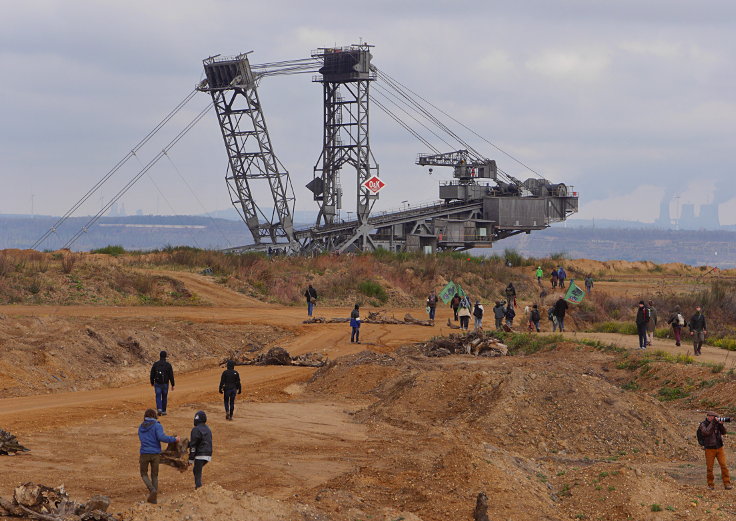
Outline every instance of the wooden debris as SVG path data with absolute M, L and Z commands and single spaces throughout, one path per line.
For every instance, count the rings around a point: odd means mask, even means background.
M 304 367 L 321 367 L 325 365 L 328 360 L 326 356 L 319 353 L 312 352 L 292 357 L 284 348 L 278 347 L 272 347 L 267 353 L 263 353 L 253 358 L 240 354 L 236 357 L 232 357 L 222 361 L 220 365 L 225 365 L 230 359 L 237 365 L 257 365 L 261 366 L 270 365 L 295 366 Z
M 0 515 L 7 517 L 14 517 L 44 521 L 119 521 L 119 519 L 107 512 L 110 502 L 109 498 L 105 496 L 94 496 L 86 503 L 81 504 L 71 500 L 62 486 L 53 488 L 28 482 L 15 488 L 12 501 L 0 497 Z
M 495 338 L 482 332 L 471 332 L 467 334 L 451 334 L 446 337 L 435 338 L 421 345 L 421 349 L 426 356 L 435 357 L 447 356 L 451 354 L 468 354 L 476 356 L 494 357 L 499 356 L 506 356 L 508 353 L 508 347 Z
M 0 455 L 9 455 L 10 453 L 15 454 L 18 452 L 27 452 L 31 450 L 22 445 L 18 442 L 16 437 L 9 432 L 4 430 L 0 429 Z
M 189 440 L 185 438 L 177 442 L 168 443 L 166 449 L 161 452 L 161 456 L 160 463 L 176 468 L 181 472 L 184 472 L 189 467 L 188 448 Z

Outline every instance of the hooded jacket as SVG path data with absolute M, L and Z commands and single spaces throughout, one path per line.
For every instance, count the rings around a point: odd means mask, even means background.
M 564 319 L 566 312 L 568 308 L 568 303 L 564 299 L 560 298 L 555 304 L 553 309 L 554 309 L 553 313 L 556 317 Z
M 205 411 L 199 411 L 195 414 L 194 421 L 194 427 L 191 431 L 189 445 L 189 459 L 193 460 L 200 456 L 210 457 L 213 452 L 212 432 L 206 424 L 207 419 Z
M 163 427 L 155 418 L 145 418 L 139 427 L 138 434 L 141 445 L 140 450 L 140 454 L 161 454 L 161 443 L 172 443 L 176 441 L 175 437 L 165 435 Z
M 222 372 L 219 388 L 219 392 L 222 393 L 223 391 L 236 390 L 240 393 L 242 392 L 242 388 L 239 373 L 234 369 L 235 365 L 233 361 L 228 361 L 226 370 Z
M 704 316 L 702 312 L 696 312 L 691 318 L 688 325 L 690 330 L 699 332 L 707 329 L 706 326 L 706 321 Z
M 498 304 L 493 308 L 494 318 L 497 319 L 502 319 L 504 318 L 506 313 L 506 309 L 504 305 L 502 304 Z

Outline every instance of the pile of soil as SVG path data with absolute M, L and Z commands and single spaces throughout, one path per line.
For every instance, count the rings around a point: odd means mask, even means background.
M 286 337 L 288 333 L 283 329 L 262 325 L 225 325 L 205 323 L 132 319 L 95 319 L 93 327 L 85 319 L 39 317 L 29 318 L 7 318 L 0 318 L 0 392 L 4 397 L 117 386 L 139 380 L 153 362 L 159 359 L 159 352 L 166 349 L 178 372 L 215 364 L 235 347 L 243 346 L 246 339 L 250 342 L 265 345 Z

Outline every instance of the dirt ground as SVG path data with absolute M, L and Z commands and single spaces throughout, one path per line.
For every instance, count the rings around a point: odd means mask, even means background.
M 736 511 L 734 491 L 706 490 L 702 454 L 694 440 L 694 430 L 703 413 L 670 406 L 646 392 L 625 391 L 618 385 L 626 370 L 615 368 L 610 354 L 569 343 L 556 350 L 528 356 L 487 359 L 458 356 L 429 360 L 407 345 L 451 332 L 445 324 L 450 310 L 440 308 L 436 327 L 364 324 L 360 345 L 350 343 L 346 324 L 304 324 L 305 308 L 269 305 L 221 287 L 208 277 L 189 273 L 158 272 L 182 282 L 202 306 L 0 306 L 0 427 L 11 431 L 33 452 L 1 459 L 0 494 L 7 497 L 18 483 L 32 481 L 54 486 L 64 483 L 71 496 L 84 500 L 97 493 L 111 496 L 113 510 L 131 521 L 230 519 L 237 520 L 428 521 L 471 519 L 477 493 L 488 494 L 490 519 L 732 519 Z M 161 419 L 167 433 L 188 436 L 194 412 L 205 409 L 214 434 L 215 456 L 204 472 L 206 486 L 195 492 L 191 473 L 161 467 L 159 505 L 144 504 L 144 488 L 138 474 L 136 430 L 144 410 L 154 404 L 147 370 L 160 348 L 167 348 L 177 373 L 177 386 L 170 395 L 170 414 Z M 221 368 L 217 364 L 230 350 L 261 349 L 279 344 L 293 354 L 317 351 L 339 360 L 325 368 L 239 367 L 245 390 L 237 402 L 234 422 L 226 422 L 217 389 Z M 569 332 L 570 339 L 590 338 L 634 349 L 637 339 L 620 335 Z M 726 352 L 705 346 L 701 360 L 731 366 Z M 656 338 L 654 347 L 677 355 L 688 351 Z M 317 316 L 345 316 L 350 309 L 317 307 Z M 727 439 L 728 458 L 734 462 L 734 442 Z M 417 309 L 391 309 L 398 318 Z

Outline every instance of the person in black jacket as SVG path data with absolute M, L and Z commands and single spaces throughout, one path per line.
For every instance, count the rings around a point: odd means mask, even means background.
M 307 289 L 304 295 L 306 298 L 308 309 L 308 316 L 312 316 L 313 311 L 317 298 L 317 293 L 315 288 L 310 284 L 309 284 Z
M 242 394 L 242 388 L 239 373 L 234 369 L 235 365 L 235 361 L 229 360 L 227 362 L 227 369 L 222 373 L 219 388 L 219 393 L 224 395 L 224 403 L 226 414 L 226 420 L 232 420 L 234 411 L 234 407 L 236 394 Z
M 171 386 L 173 392 L 175 384 L 173 368 L 167 360 L 167 351 L 161 351 L 159 360 L 152 365 L 150 373 L 150 384 L 154 387 L 156 396 L 156 403 L 158 415 L 162 416 L 167 414 L 167 400 L 170 382 Z
M 701 348 L 707 334 L 706 320 L 701 310 L 701 306 L 696 306 L 696 312 L 691 318 L 688 325 L 690 330 L 690 334 L 693 338 L 694 352 L 695 355 L 701 355 Z
M 706 412 L 706 419 L 699 425 L 699 438 L 702 437 L 702 442 L 705 452 L 707 472 L 707 484 L 710 489 L 714 489 L 714 475 L 713 470 L 714 464 L 714 460 L 718 460 L 721 470 L 721 475 L 724 486 L 724 488 L 728 490 L 732 489 L 730 477 L 726 462 L 726 457 L 723 445 L 722 435 L 727 434 L 725 427 L 715 412 Z
M 649 310 L 646 306 L 643 300 L 639 302 L 635 321 L 639 338 L 639 349 L 645 350 L 647 346 L 647 327 L 649 320 Z
M 211 459 L 213 451 L 213 447 L 212 432 L 206 424 L 207 418 L 205 411 L 198 411 L 194 417 L 194 427 L 191 431 L 189 445 L 189 463 L 193 465 L 193 471 L 196 489 L 202 487 L 202 472 L 203 468 Z
M 564 332 L 564 321 L 567 310 L 569 306 L 567 302 L 564 298 L 560 297 L 555 304 L 553 310 L 553 314 L 556 319 L 557 323 L 556 325 L 560 332 Z

